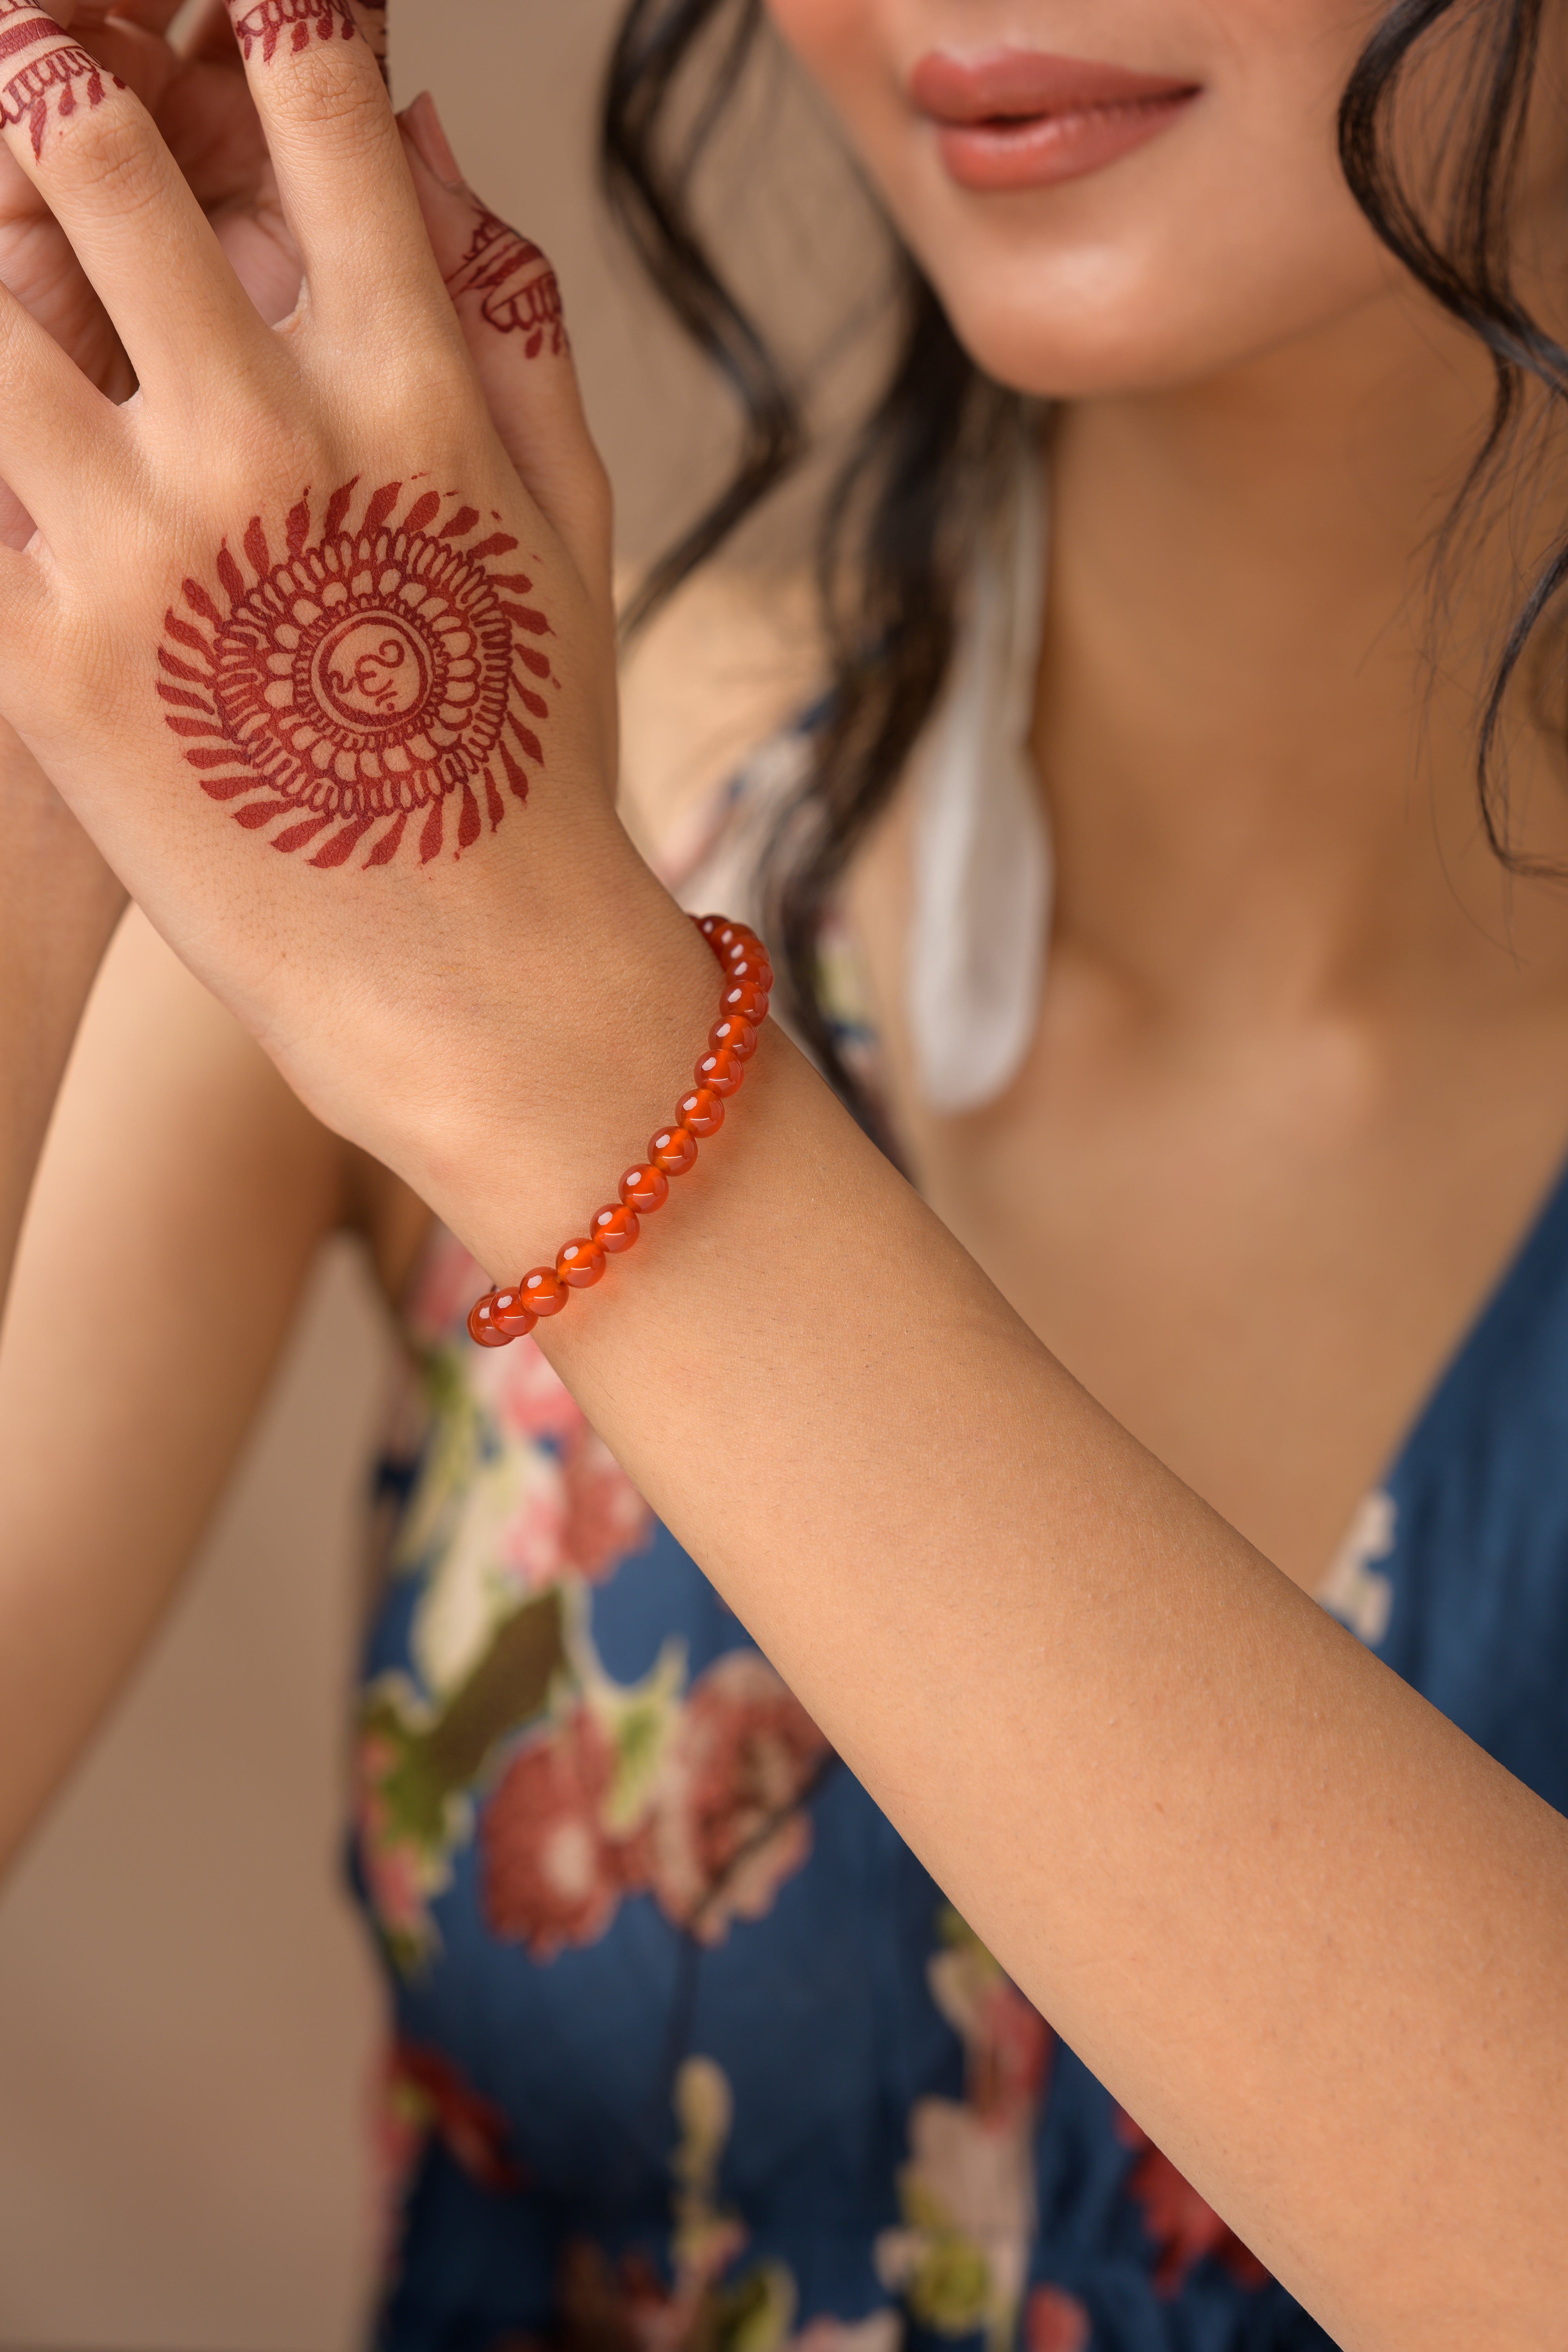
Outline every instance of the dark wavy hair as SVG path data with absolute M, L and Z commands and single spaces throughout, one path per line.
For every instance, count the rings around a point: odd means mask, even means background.
M 858 1102 L 818 993 L 817 940 L 823 917 L 853 852 L 889 798 L 942 689 L 954 646 L 959 593 L 977 523 L 1007 473 L 1027 404 L 984 375 L 961 346 L 931 288 L 901 247 L 896 253 L 899 340 L 888 380 L 824 504 L 816 557 L 830 672 L 807 789 L 777 839 L 764 878 L 768 934 L 784 962 L 797 1024 L 832 1076 Z M 1568 400 L 1568 352 L 1530 316 L 1514 289 L 1511 213 L 1547 0 L 1394 0 L 1358 59 L 1339 109 L 1339 151 L 1348 186 L 1379 237 L 1420 284 L 1489 349 L 1496 378 L 1490 424 L 1459 500 L 1498 478 L 1531 386 L 1554 404 Z M 602 113 L 601 180 L 613 212 L 682 327 L 729 383 L 741 412 L 741 452 L 729 483 L 648 574 L 626 619 L 631 629 L 648 620 L 802 461 L 810 443 L 800 396 L 706 247 L 696 224 L 695 183 L 714 133 L 746 70 L 763 23 L 763 0 L 631 0 L 610 58 Z M 1515 867 L 1530 865 L 1510 851 L 1500 729 L 1507 687 L 1540 618 L 1568 576 L 1568 536 L 1544 562 L 1505 638 L 1479 717 L 1476 765 L 1483 820 L 1496 853 Z M 1468 26 L 1475 40 L 1456 115 L 1413 168 L 1398 103 L 1426 43 Z

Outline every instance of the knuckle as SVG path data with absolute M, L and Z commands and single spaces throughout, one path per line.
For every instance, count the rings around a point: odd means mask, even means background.
M 63 163 L 79 191 L 113 201 L 117 218 L 138 213 L 153 200 L 160 182 L 148 124 L 128 107 L 103 107 L 79 123 L 61 151 Z
M 312 137 L 326 134 L 341 144 L 355 147 L 387 137 L 391 120 L 387 98 L 381 81 L 357 70 L 357 62 L 347 71 L 336 51 L 308 51 L 290 63 L 295 108 Z

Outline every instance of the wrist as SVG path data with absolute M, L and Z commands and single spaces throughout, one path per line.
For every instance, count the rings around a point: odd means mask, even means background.
M 649 1142 L 688 1089 L 715 1016 L 720 976 L 710 949 L 616 827 L 620 851 L 594 862 L 587 887 L 556 895 L 540 914 L 523 906 L 461 978 L 460 1045 L 447 1030 L 446 1053 L 411 1074 L 384 1154 L 500 1283 L 552 1261 L 563 1240 L 584 1232 L 595 1209 L 614 1201 L 621 1172 L 647 1155 Z

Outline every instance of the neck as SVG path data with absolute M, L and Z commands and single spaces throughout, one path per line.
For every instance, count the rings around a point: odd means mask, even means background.
M 1475 722 L 1490 658 L 1520 590 L 1516 541 L 1494 530 L 1446 581 L 1441 635 L 1435 633 L 1431 547 L 1484 430 L 1491 382 L 1484 353 L 1407 294 L 1396 293 L 1305 341 L 1217 380 L 1180 390 L 1079 403 L 1058 415 L 1051 449 L 1051 571 L 1035 741 L 1060 863 L 1058 920 L 1071 936 L 1153 985 L 1234 987 L 1239 961 L 1252 992 L 1296 1000 L 1363 993 L 1440 972 L 1451 985 L 1500 949 L 1562 961 L 1560 899 L 1541 885 L 1512 885 L 1484 843 L 1475 793 Z M 1537 728 L 1515 731 L 1510 776 L 1533 854 L 1568 862 L 1568 798 L 1556 782 L 1563 755 Z

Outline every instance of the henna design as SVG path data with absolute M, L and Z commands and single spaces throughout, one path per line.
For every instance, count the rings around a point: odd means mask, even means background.
M 315 843 L 314 867 L 342 866 L 383 819 L 386 828 L 366 847 L 365 868 L 390 864 L 415 816 L 421 865 L 442 851 L 448 802 L 456 813 L 456 856 L 475 845 L 482 831 L 479 792 L 493 834 L 504 816 L 503 783 L 521 803 L 529 797 L 528 762 L 542 768 L 545 753 L 531 720 L 548 719 L 550 709 L 530 679 L 552 679 L 550 658 L 528 640 L 551 634 L 546 615 L 526 602 L 532 583 L 523 572 L 496 568 L 519 544 L 509 533 L 484 530 L 479 510 L 435 490 L 420 491 L 395 522 L 404 484 L 389 482 L 369 495 L 357 527 L 346 528 L 359 478 L 333 491 L 313 540 L 308 489 L 281 527 L 286 553 L 279 561 L 259 515 L 251 519 L 241 543 L 251 578 L 226 542 L 216 558 L 216 596 L 194 578 L 183 583 L 184 611 L 166 611 L 157 686 L 167 723 L 207 796 L 228 805 L 240 826 L 258 831 L 279 822 L 270 845 L 289 854 Z
M 357 29 L 345 0 L 251 0 L 251 5 L 241 5 L 241 0 L 227 0 L 244 59 L 248 63 L 257 44 L 261 44 L 262 62 L 269 65 L 287 29 L 290 52 L 297 53 L 309 47 L 313 27 L 316 38 L 326 43 L 336 37 L 352 41 Z
M 560 289 L 554 271 L 541 249 L 483 206 L 477 207 L 479 226 L 469 248 L 447 282 L 454 299 L 471 292 L 483 292 L 482 317 L 501 333 L 521 332 L 525 335 L 525 356 L 534 359 L 547 344 L 554 356 L 568 349 Z
M 0 129 L 27 123 L 35 162 L 40 160 L 48 121 L 71 118 L 83 97 L 89 110 L 101 103 L 109 88 L 122 89 L 127 86 L 77 44 L 68 43 L 36 58 L 0 88 Z M 48 38 L 63 38 L 60 26 L 35 7 L 32 0 L 0 0 L 0 62 Z M 20 16 L 25 21 L 5 26 L 5 19 Z

